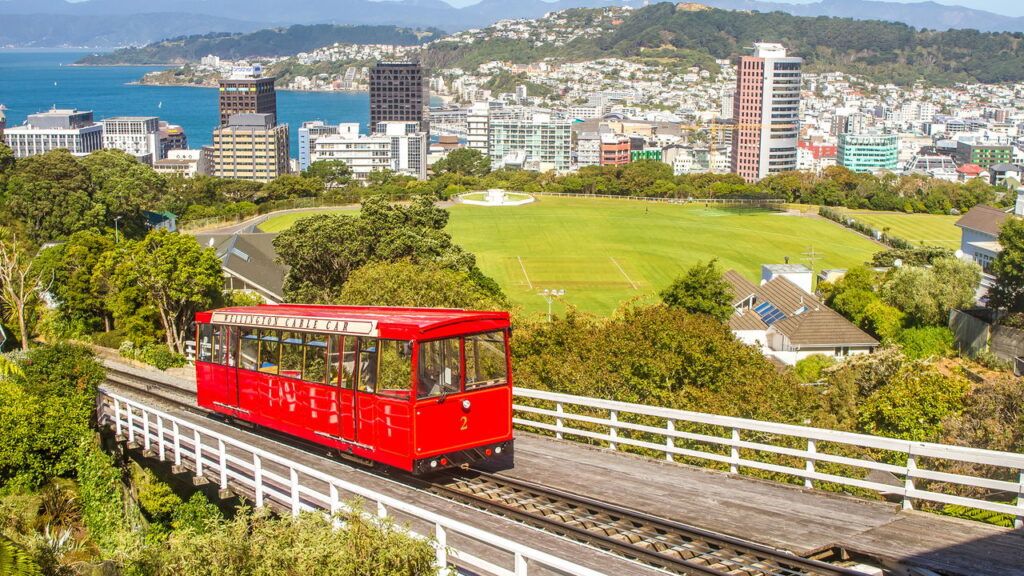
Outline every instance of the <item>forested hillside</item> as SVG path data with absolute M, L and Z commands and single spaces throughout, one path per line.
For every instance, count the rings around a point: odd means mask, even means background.
M 194 62 L 209 54 L 232 60 L 256 57 L 288 56 L 337 43 L 415 45 L 442 37 L 444 33 L 436 29 L 416 30 L 391 26 L 339 26 L 323 24 L 308 26 L 296 25 L 291 27 L 266 29 L 246 34 L 234 34 L 218 33 L 179 37 L 151 44 L 141 48 L 124 48 L 105 54 L 94 54 L 81 59 L 79 63 L 93 65 L 136 64 L 179 64 Z

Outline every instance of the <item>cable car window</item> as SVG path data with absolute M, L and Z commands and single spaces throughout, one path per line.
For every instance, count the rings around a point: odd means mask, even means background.
M 340 337 L 337 335 L 329 335 L 327 338 L 327 369 L 328 385 L 339 385 L 340 363 Z
M 259 348 L 258 330 L 253 328 L 238 328 L 239 338 L 238 367 L 247 370 L 258 370 Z
M 417 371 L 417 395 L 421 398 L 436 397 L 460 392 L 461 382 L 461 370 L 460 343 L 458 338 L 423 342 L 419 343 L 419 353 Z
M 412 376 L 411 372 L 412 342 L 408 341 L 388 340 L 379 340 L 379 344 L 378 363 L 379 361 L 377 393 L 408 399 L 411 388 Z
M 320 334 L 306 334 L 305 366 L 303 374 L 303 378 L 309 382 L 324 383 L 326 379 L 327 355 L 327 336 Z
M 198 337 L 199 341 L 198 357 L 198 361 L 203 362 L 212 362 L 212 348 L 213 326 L 209 324 L 200 324 Z
M 507 363 L 506 359 L 505 334 L 500 331 L 465 337 L 466 389 L 503 384 L 507 383 Z
M 359 383 L 359 391 L 373 393 L 376 388 L 377 378 L 378 340 L 369 338 L 359 338 L 359 371 L 358 375 Z
M 355 380 L 357 361 L 357 338 L 352 336 L 346 336 L 342 345 L 342 357 L 341 359 L 342 376 L 341 388 L 351 390 L 355 388 Z
M 213 325 L 211 344 L 212 342 L 212 357 L 211 362 L 218 364 L 225 364 L 227 355 L 226 342 L 226 335 L 227 329 L 225 326 Z
M 274 374 L 278 373 L 278 368 L 280 361 L 280 347 L 279 343 L 278 332 L 274 330 L 264 330 L 260 332 L 260 350 L 259 371 Z
M 282 332 L 280 339 L 280 369 L 278 374 L 291 378 L 301 379 L 303 375 L 303 365 L 304 353 L 303 336 L 301 333 L 289 332 Z

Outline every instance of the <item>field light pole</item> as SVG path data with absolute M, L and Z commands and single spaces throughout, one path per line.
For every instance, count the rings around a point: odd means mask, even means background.
M 552 303 L 554 299 L 564 296 L 565 291 L 564 289 L 554 290 L 545 289 L 537 295 L 545 297 L 548 307 L 548 322 L 552 322 Z
M 114 220 L 115 228 L 115 243 L 119 243 L 119 229 L 118 224 L 119 220 L 124 216 L 118 216 L 113 219 Z

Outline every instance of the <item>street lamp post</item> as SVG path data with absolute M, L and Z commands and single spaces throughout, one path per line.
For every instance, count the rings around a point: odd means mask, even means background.
M 119 243 L 119 230 L 118 223 L 122 216 L 117 216 L 114 218 L 115 230 L 115 243 Z
M 545 297 L 548 307 L 548 322 L 552 322 L 552 303 L 554 299 L 564 296 L 566 290 L 562 289 L 554 290 L 545 289 L 537 295 Z

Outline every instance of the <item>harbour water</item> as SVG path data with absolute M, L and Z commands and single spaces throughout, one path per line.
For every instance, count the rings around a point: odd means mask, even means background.
M 94 111 L 96 120 L 116 116 L 158 116 L 163 120 L 182 126 L 186 131 L 191 148 L 196 148 L 211 143 L 211 134 L 218 122 L 218 99 L 216 90 L 207 88 L 131 85 L 146 73 L 161 67 L 129 66 L 97 67 L 69 66 L 86 53 L 72 52 L 0 50 L 0 104 L 4 105 L 9 127 L 20 125 L 28 115 L 55 107 Z M 297 130 L 304 120 L 321 120 L 333 124 L 344 122 L 359 122 L 364 130 L 368 121 L 368 95 L 364 93 L 333 93 L 278 91 L 278 120 L 290 126 L 292 155 L 297 157 Z

